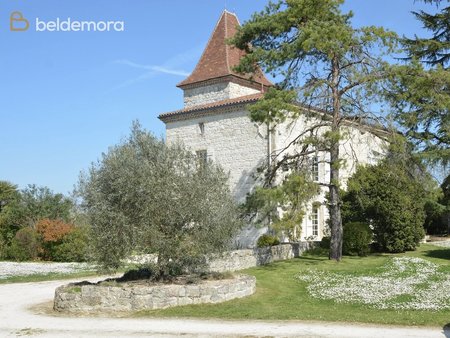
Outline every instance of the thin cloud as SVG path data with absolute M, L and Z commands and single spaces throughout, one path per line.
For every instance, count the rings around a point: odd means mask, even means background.
M 153 65 L 143 65 L 132 62 L 128 60 L 116 60 L 114 63 L 126 65 L 135 68 L 142 69 L 157 73 L 162 73 L 180 76 L 187 76 L 190 74 L 184 70 L 172 69 L 168 67 Z
M 147 80 L 159 74 L 167 74 L 176 76 L 187 77 L 190 73 L 182 69 L 186 65 L 196 61 L 199 57 L 203 49 L 203 45 L 199 45 L 186 51 L 175 55 L 167 60 L 161 65 L 145 65 L 136 63 L 126 59 L 118 60 L 114 61 L 113 64 L 119 64 L 138 69 L 144 70 L 145 72 L 137 77 L 128 80 L 113 88 L 112 90 L 114 90 L 130 86 L 136 83 Z

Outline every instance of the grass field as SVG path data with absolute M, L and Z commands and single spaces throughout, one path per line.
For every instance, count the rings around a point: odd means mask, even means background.
M 450 276 L 450 249 L 427 245 L 422 245 L 417 251 L 394 255 L 385 254 L 366 257 L 346 257 L 339 263 L 329 261 L 327 257 L 316 255 L 307 255 L 293 260 L 274 263 L 267 266 L 248 269 L 243 272 L 257 277 L 257 290 L 255 294 L 249 297 L 214 305 L 193 305 L 159 310 L 139 312 L 137 316 L 190 317 L 234 319 L 293 320 L 321 320 L 406 325 L 435 326 L 441 327 L 450 323 L 450 309 L 432 310 L 388 309 L 379 309 L 369 305 L 356 302 L 348 303 L 337 302 L 333 300 L 316 298 L 311 296 L 307 289 L 309 283 L 298 278 L 312 272 L 336 274 L 344 276 L 376 276 L 383 272 L 383 267 L 387 265 L 396 257 L 419 257 L 437 265 L 439 276 Z M 427 282 L 418 286 L 422 289 L 427 287 Z

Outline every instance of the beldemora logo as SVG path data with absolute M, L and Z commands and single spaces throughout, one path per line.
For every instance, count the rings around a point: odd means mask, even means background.
M 84 21 L 74 20 L 70 17 L 62 20 L 59 17 L 51 21 L 45 21 L 38 18 L 35 19 L 35 32 L 78 32 L 91 31 L 108 32 L 110 31 L 121 32 L 125 30 L 125 25 L 124 21 L 92 21 L 94 20 Z M 30 27 L 30 23 L 20 11 L 13 11 L 10 16 L 10 31 L 27 31 Z
M 15 11 L 11 13 L 10 18 L 10 30 L 13 31 L 25 31 L 29 29 L 29 22 L 28 20 L 24 18 L 22 13 L 18 11 Z

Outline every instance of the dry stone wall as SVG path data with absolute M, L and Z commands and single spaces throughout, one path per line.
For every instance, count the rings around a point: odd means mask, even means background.
M 84 285 L 71 284 L 59 287 L 55 290 L 54 307 L 56 311 L 71 313 L 114 312 L 124 312 L 144 310 L 162 309 L 170 307 L 193 304 L 218 303 L 248 296 L 254 293 L 256 289 L 256 280 L 254 276 L 241 275 L 231 279 L 208 281 L 203 281 L 197 284 L 175 285 L 152 285 L 132 284 L 105 286 L 88 284 Z

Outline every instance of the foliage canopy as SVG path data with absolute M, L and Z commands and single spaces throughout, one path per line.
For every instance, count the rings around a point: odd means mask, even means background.
M 344 198 L 345 221 L 358 221 L 370 224 L 373 228 L 375 240 L 382 251 L 393 252 L 401 252 L 415 249 L 425 234 L 423 227 L 425 216 L 424 208 L 425 198 L 425 192 L 422 185 L 401 166 L 385 160 L 376 165 L 372 166 L 359 167 L 356 172 L 348 181 L 348 190 Z

